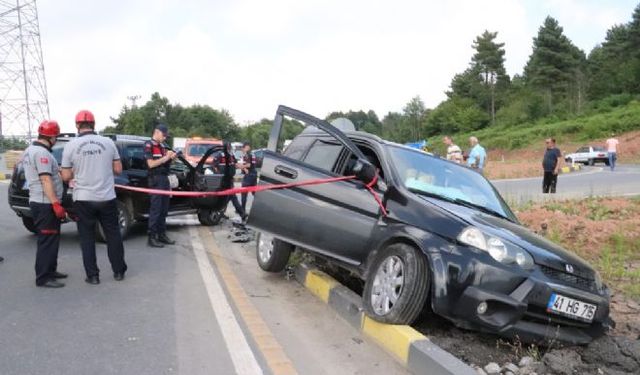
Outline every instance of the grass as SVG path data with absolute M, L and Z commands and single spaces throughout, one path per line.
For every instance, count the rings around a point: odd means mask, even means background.
M 605 280 L 621 289 L 624 293 L 634 298 L 640 298 L 640 268 L 633 269 L 633 265 L 640 262 L 640 239 L 632 239 L 627 237 L 622 233 L 616 233 L 610 236 L 609 243 L 605 245 L 596 264 L 604 280 Z
M 603 109 L 607 112 L 600 113 L 596 111 L 572 119 L 557 121 L 547 121 L 514 125 L 497 125 L 471 132 L 454 134 L 455 139 L 465 140 L 472 135 L 478 137 L 485 148 L 512 150 L 523 148 L 538 142 L 544 137 L 555 137 L 559 143 L 576 142 L 584 142 L 607 137 L 613 132 L 617 134 L 640 129 L 640 101 L 633 100 L 625 105 L 617 107 Z

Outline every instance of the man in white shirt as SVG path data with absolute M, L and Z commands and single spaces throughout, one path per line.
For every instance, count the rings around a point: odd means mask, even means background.
M 619 142 L 614 136 L 613 132 L 610 138 L 606 140 L 606 145 L 608 153 L 609 164 L 611 171 L 614 171 L 617 158 L 617 150 L 619 143 Z
M 443 140 L 444 143 L 447 147 L 446 156 L 447 160 L 453 161 L 459 164 L 463 161 L 462 151 L 458 145 L 454 144 L 451 136 L 445 136 Z

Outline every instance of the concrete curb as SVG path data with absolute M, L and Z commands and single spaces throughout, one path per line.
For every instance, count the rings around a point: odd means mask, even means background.
M 570 166 L 565 166 L 561 168 L 561 174 L 564 174 L 579 171 L 583 169 L 583 166 L 578 164 Z
M 300 264 L 295 269 L 296 280 L 334 309 L 338 314 L 355 328 L 366 335 L 392 355 L 414 374 L 443 375 L 473 375 L 477 374 L 473 369 L 454 356 L 438 347 L 425 336 L 408 325 L 393 325 L 380 323 L 371 319 L 364 314 L 361 297 L 326 274 L 305 264 Z
M 10 180 L 12 175 L 10 174 L 6 174 L 0 173 L 0 181 L 7 179 L 5 180 Z

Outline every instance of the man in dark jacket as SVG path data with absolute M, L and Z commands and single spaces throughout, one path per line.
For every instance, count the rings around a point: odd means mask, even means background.
M 556 142 L 554 138 L 549 138 L 545 140 L 546 148 L 542 163 L 543 170 L 544 174 L 543 179 L 543 193 L 550 193 L 555 194 L 556 192 L 557 180 L 562 159 L 562 153 L 556 146 Z

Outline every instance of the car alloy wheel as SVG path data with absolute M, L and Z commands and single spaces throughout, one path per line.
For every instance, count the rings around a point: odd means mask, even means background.
M 268 263 L 271 258 L 273 254 L 274 246 L 274 238 L 271 234 L 261 233 L 258 239 L 258 255 L 263 263 Z
M 401 258 L 394 255 L 385 259 L 380 265 L 377 271 L 373 282 L 373 286 L 371 292 L 371 298 L 372 306 L 376 314 L 381 315 L 385 315 L 389 313 L 398 300 L 403 290 L 404 282 L 404 264 Z

